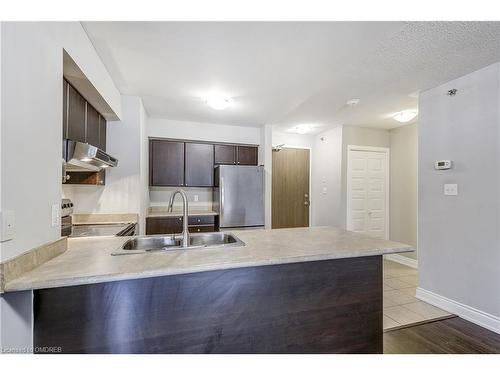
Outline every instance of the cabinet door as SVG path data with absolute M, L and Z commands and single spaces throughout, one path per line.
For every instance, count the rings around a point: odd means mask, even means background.
M 146 235 L 163 234 L 175 234 L 182 233 L 182 223 L 183 221 L 181 217 L 147 217 L 146 220 Z
M 258 163 L 258 148 L 253 146 L 238 146 L 237 149 L 237 164 L 242 165 L 257 165 Z
M 100 147 L 99 137 L 100 135 L 99 113 L 89 104 L 87 102 L 87 114 L 86 137 L 86 142 L 96 147 Z
M 150 186 L 184 186 L 184 143 L 180 142 L 159 140 L 150 140 Z
M 86 102 L 84 98 L 69 84 L 68 97 L 68 115 L 67 138 L 76 141 L 85 142 L 85 108 Z
M 185 143 L 185 186 L 208 187 L 213 187 L 214 163 L 214 147 L 212 144 L 196 143 Z
M 100 115 L 99 116 L 99 137 L 98 148 L 99 148 L 104 151 L 106 150 L 106 137 L 107 127 L 106 129 L 107 124 L 106 120 Z
M 214 163 L 217 164 L 236 164 L 236 146 L 232 145 L 224 145 L 216 144 L 214 147 Z
M 67 139 L 68 109 L 68 88 L 69 86 L 67 81 L 63 79 L 63 139 Z

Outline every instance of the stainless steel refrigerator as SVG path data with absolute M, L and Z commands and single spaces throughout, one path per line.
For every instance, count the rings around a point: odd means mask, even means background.
M 263 166 L 252 166 L 222 165 L 215 168 L 215 173 L 213 205 L 213 209 L 218 213 L 219 225 L 220 229 L 254 227 L 264 227 L 264 171 Z

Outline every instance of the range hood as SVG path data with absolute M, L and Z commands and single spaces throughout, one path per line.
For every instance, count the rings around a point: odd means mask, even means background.
M 112 167 L 116 167 L 119 160 L 111 156 L 98 148 L 87 143 L 80 142 L 69 140 L 65 140 L 63 143 L 63 154 L 65 155 L 66 165 L 66 171 L 71 172 L 79 172 L 83 171 L 87 172 L 91 171 L 96 172 L 104 168 Z

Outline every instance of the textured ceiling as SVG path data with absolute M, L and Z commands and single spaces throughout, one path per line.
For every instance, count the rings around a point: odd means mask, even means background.
M 192 121 L 257 126 L 267 123 L 285 131 L 303 123 L 314 124 L 316 133 L 325 127 L 341 124 L 383 128 L 391 128 L 400 125 L 388 115 L 402 110 L 416 108 L 418 99 L 415 93 L 438 85 L 500 60 L 500 22 L 205 22 L 85 22 L 84 26 L 96 49 L 121 92 L 142 97 L 149 116 Z M 234 105 L 223 111 L 211 110 L 199 98 L 212 90 L 221 91 L 234 98 Z M 350 98 L 360 98 L 360 102 L 355 108 L 344 104 Z

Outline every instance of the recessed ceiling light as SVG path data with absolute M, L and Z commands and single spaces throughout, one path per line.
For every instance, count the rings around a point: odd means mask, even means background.
M 314 127 L 310 124 L 302 124 L 294 127 L 293 130 L 294 131 L 299 134 L 305 134 L 312 130 L 313 128 Z
M 398 112 L 392 115 L 391 117 L 395 120 L 399 122 L 404 123 L 408 122 L 415 118 L 417 116 L 418 112 L 417 110 L 407 110 L 399 112 Z
M 206 104 L 213 109 L 218 110 L 223 110 L 225 109 L 232 104 L 232 99 L 219 93 L 212 93 L 208 95 L 203 99 Z

